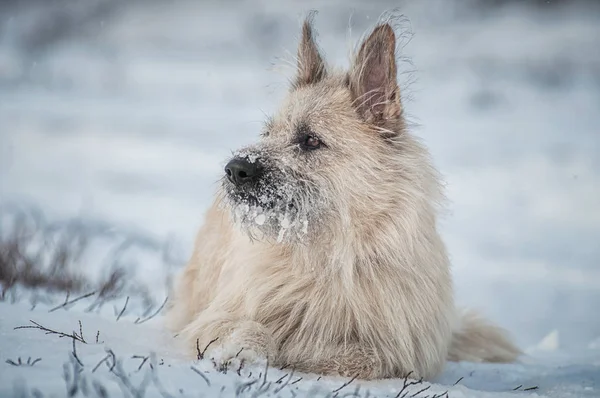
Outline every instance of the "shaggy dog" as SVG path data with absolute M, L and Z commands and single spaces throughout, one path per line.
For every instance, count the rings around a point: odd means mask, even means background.
M 259 143 L 239 150 L 227 164 L 220 188 L 197 237 L 194 252 L 175 290 L 167 325 L 181 334 L 194 357 L 198 348 L 207 347 L 206 355 L 221 366 L 236 361 L 253 362 L 267 357 L 272 365 L 288 365 L 299 371 L 354 376 L 363 379 L 401 377 L 407 374 L 428 379 L 438 375 L 447 360 L 512 362 L 520 353 L 501 330 L 472 313 L 460 314 L 454 306 L 452 281 L 446 249 L 436 227 L 436 214 L 442 195 L 439 179 L 426 150 L 407 129 L 397 78 L 395 30 L 387 23 L 379 23 L 357 48 L 347 72 L 327 67 L 315 43 L 309 18 L 304 22 L 297 57 L 297 74 L 278 113 L 266 123 Z

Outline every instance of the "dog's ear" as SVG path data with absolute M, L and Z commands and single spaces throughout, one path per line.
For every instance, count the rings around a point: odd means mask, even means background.
M 396 40 L 394 32 L 390 25 L 386 23 L 375 28 L 369 37 L 365 39 L 354 59 L 349 76 L 349 83 L 353 96 L 354 103 L 360 115 L 369 122 L 382 126 L 387 121 L 400 118 L 402 111 L 399 88 L 397 82 L 397 71 L 395 55 Z
M 314 35 L 312 27 L 312 14 L 304 20 L 302 28 L 302 34 L 298 48 L 297 59 L 297 75 L 294 84 L 295 88 L 306 85 L 314 84 L 324 78 L 326 74 L 326 70 L 324 62 L 320 54 L 314 39 Z

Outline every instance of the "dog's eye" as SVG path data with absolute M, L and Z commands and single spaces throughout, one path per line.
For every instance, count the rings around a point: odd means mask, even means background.
M 321 140 L 313 135 L 308 135 L 304 138 L 303 145 L 306 149 L 312 150 L 320 148 L 322 144 Z

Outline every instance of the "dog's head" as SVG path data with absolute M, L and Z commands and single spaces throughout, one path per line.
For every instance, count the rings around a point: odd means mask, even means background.
M 391 216 L 411 210 L 414 205 L 409 199 L 422 196 L 427 184 L 423 177 L 428 173 L 426 154 L 406 131 L 397 77 L 395 32 L 388 23 L 380 24 L 359 44 L 348 71 L 332 71 L 326 66 L 314 40 L 310 20 L 305 20 L 297 56 L 297 73 L 287 97 L 278 113 L 266 122 L 260 143 L 239 150 L 226 165 L 223 186 L 225 202 L 231 208 L 234 218 L 251 236 L 289 242 L 305 239 L 324 239 L 324 232 L 350 233 L 358 227 L 388 220 Z

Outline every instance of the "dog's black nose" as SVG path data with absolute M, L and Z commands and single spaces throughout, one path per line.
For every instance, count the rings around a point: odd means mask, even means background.
M 258 163 L 252 163 L 244 159 L 238 158 L 233 158 L 225 167 L 225 171 L 228 178 L 231 182 L 237 185 L 242 185 L 254 181 L 259 175 L 261 169 Z

